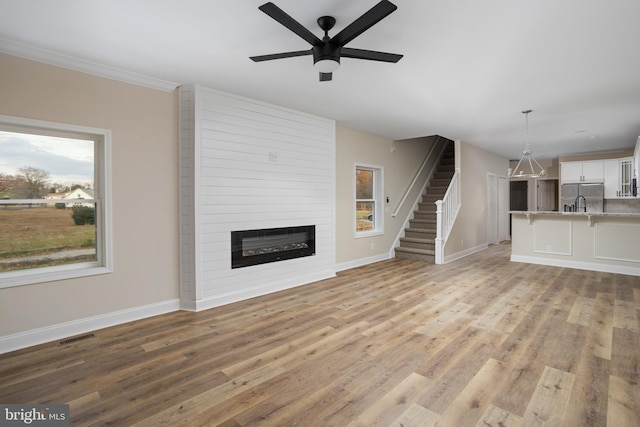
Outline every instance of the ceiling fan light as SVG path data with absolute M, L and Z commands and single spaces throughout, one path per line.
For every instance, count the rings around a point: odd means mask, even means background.
M 322 59 L 314 62 L 314 69 L 319 72 L 324 73 L 331 73 L 335 71 L 339 68 L 340 64 L 338 61 L 331 59 Z

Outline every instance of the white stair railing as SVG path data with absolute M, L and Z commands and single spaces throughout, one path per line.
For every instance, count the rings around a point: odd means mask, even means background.
M 448 188 L 442 200 L 436 201 L 436 222 L 435 255 L 435 264 L 444 264 L 444 247 L 452 227 L 460 209 L 461 203 L 459 169 L 456 169 Z

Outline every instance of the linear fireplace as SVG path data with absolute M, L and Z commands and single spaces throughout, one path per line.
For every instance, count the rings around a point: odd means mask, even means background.
M 315 225 L 252 230 L 231 231 L 231 248 L 232 268 L 238 268 L 296 258 L 315 255 Z

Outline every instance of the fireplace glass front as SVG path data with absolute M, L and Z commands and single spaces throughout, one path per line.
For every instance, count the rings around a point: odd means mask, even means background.
M 232 268 L 238 268 L 296 258 L 315 255 L 315 225 L 251 230 L 231 231 L 231 248 Z

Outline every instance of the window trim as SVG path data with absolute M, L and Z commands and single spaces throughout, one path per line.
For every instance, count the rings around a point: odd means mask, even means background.
M 357 220 L 353 214 L 353 222 L 354 238 L 363 238 L 380 235 L 384 234 L 384 170 L 383 166 L 360 163 L 355 163 L 353 169 L 353 207 L 352 212 L 356 211 L 357 204 L 356 179 L 357 169 L 373 171 L 373 184 L 374 220 L 374 229 L 365 231 L 357 231 Z
M 111 176 L 111 130 L 107 129 L 97 128 L 4 115 L 0 115 L 0 130 L 4 131 L 37 134 L 70 138 L 82 138 L 94 140 L 94 183 L 95 199 L 83 199 L 84 202 L 96 203 L 96 247 L 97 257 L 96 261 L 12 271 L 0 273 L 0 289 L 18 286 L 113 273 L 112 203 Z M 29 203 L 27 199 L 18 201 L 22 203 Z M 17 203 L 17 199 L 6 203 Z M 43 203 L 38 198 L 36 202 Z

